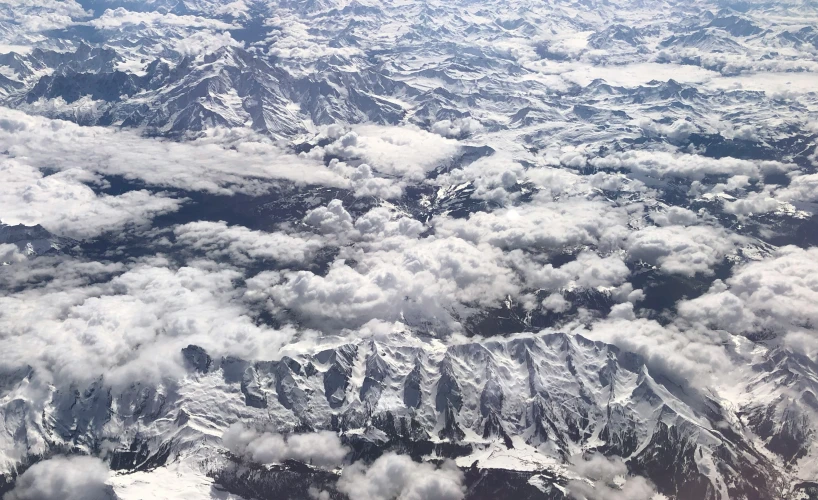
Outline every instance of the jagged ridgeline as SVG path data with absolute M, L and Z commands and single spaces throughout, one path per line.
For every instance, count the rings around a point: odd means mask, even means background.
M 0 496 L 5 500 L 107 500 L 199 498 L 238 500 L 601 500 L 818 500 L 818 76 L 818 5 L 790 0 L 0 0 Z
M 5 429 L 18 440 L 41 443 L 41 459 L 56 453 L 97 451 L 109 447 L 111 468 L 123 471 L 148 471 L 182 458 L 193 448 L 206 448 L 219 440 L 210 430 L 235 413 L 284 433 L 328 429 L 339 432 L 350 449 L 350 460 L 372 460 L 391 450 L 420 459 L 429 456 L 453 459 L 467 471 L 468 498 L 484 498 L 507 487 L 529 498 L 564 498 L 564 486 L 572 476 L 560 465 L 582 450 L 627 457 L 630 469 L 653 479 L 663 491 L 677 491 L 680 498 L 717 498 L 726 491 L 730 498 L 779 498 L 787 486 L 774 461 L 796 459 L 808 452 L 804 438 L 815 431 L 808 417 L 818 385 L 814 363 L 793 353 L 777 351 L 755 369 L 759 376 L 747 384 L 750 404 L 728 409 L 704 392 L 678 384 L 663 373 L 650 369 L 641 356 L 577 336 L 546 334 L 514 339 L 464 343 L 441 349 L 409 339 L 393 339 L 389 342 L 363 341 L 276 361 L 248 361 L 236 358 L 213 359 L 202 348 L 192 345 L 181 350 L 189 374 L 174 382 L 158 386 L 139 384 L 117 391 L 106 387 L 103 379 L 86 386 L 55 387 L 47 414 L 41 415 L 21 398 L 7 406 Z M 314 480 L 331 487 L 334 473 L 295 463 L 271 468 L 237 468 L 237 458 L 212 453 L 202 459 L 205 470 L 225 488 L 236 493 L 265 491 L 268 499 L 307 490 Z M 3 374 L 6 391 L 33 378 L 31 369 Z M 768 393 L 785 390 L 803 394 L 799 397 L 769 399 Z M 747 426 L 768 441 L 762 447 L 746 437 Z M 485 464 L 480 470 L 471 465 L 479 461 Z

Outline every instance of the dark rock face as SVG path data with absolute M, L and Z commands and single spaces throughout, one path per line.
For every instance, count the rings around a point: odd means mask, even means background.
M 41 225 L 27 226 L 22 224 L 14 225 L 10 225 L 0 224 L 0 243 L 15 243 L 20 241 L 44 239 L 48 239 L 54 236 L 46 230 Z
M 242 377 L 241 386 L 241 391 L 245 397 L 245 403 L 249 406 L 256 408 L 267 408 L 267 401 L 266 394 L 261 390 L 256 369 L 252 366 L 248 366 Z
M 185 361 L 188 366 L 195 371 L 201 373 L 206 373 L 210 368 L 212 361 L 211 357 L 206 352 L 203 348 L 194 345 L 190 345 L 182 349 L 182 354 Z
M 335 486 L 338 476 L 334 474 L 297 463 L 286 464 L 268 469 L 263 467 L 234 463 L 211 474 L 218 490 L 225 491 L 246 498 L 253 498 L 261 500 L 296 499 L 310 499 L 310 488 L 330 493 L 331 500 L 344 500 L 346 496 L 336 491 Z
M 793 498 L 799 498 L 805 500 L 818 500 L 818 483 L 814 482 L 806 481 L 796 485 L 793 494 Z
M 345 401 L 346 397 L 346 391 L 352 372 L 352 365 L 354 358 L 357 353 L 357 346 L 351 345 L 347 345 L 335 350 L 321 352 L 315 358 L 322 363 L 329 363 L 330 367 L 323 376 L 325 395 L 331 407 L 336 408 L 340 407 Z
M 123 96 L 131 96 L 140 90 L 138 81 L 131 75 L 119 71 L 111 73 L 82 73 L 71 75 L 54 75 L 43 77 L 27 95 L 25 99 L 30 103 L 42 98 L 50 99 L 61 98 L 68 103 L 74 103 L 82 97 L 87 95 L 96 100 L 103 100 L 107 102 L 116 102 Z
M 420 384 L 421 382 L 420 365 L 415 365 L 415 366 L 407 377 L 404 386 L 404 403 L 408 406 L 406 407 L 416 408 L 420 406 L 422 396 Z

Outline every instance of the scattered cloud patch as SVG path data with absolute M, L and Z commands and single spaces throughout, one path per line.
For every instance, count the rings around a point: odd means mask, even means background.
M 154 186 L 229 195 L 240 193 L 260 194 L 269 190 L 271 181 L 286 181 L 298 184 L 315 184 L 346 188 L 348 182 L 319 163 L 292 155 L 286 154 L 269 140 L 256 135 L 213 131 L 208 135 L 190 142 L 179 142 L 143 137 L 136 132 L 99 127 L 84 127 L 65 121 L 32 116 L 0 107 L 0 145 L 9 156 L 34 168 L 43 168 L 80 171 L 103 176 L 116 176 Z M 53 162 L 55 157 L 61 158 L 59 162 Z
M 572 498 L 579 500 L 667 500 L 665 496 L 658 493 L 652 483 L 643 477 L 629 474 L 626 464 L 620 457 L 606 457 L 599 454 L 593 454 L 586 460 L 581 458 L 577 459 L 571 469 L 580 476 L 587 479 L 570 481 L 568 485 L 568 490 Z
M 119 195 L 97 194 L 90 186 L 104 183 L 100 177 L 88 171 L 78 168 L 68 169 L 45 176 L 37 168 L 22 162 L 26 159 L 0 159 L 0 175 L 5 180 L 0 187 L 0 205 L 4 206 L 0 217 L 5 224 L 41 225 L 55 235 L 81 239 L 94 237 L 104 232 L 124 229 L 128 227 L 147 227 L 155 216 L 175 211 L 184 203 L 185 199 L 174 198 L 165 193 L 152 193 L 146 190 L 132 190 Z
M 15 488 L 3 497 L 7 500 L 116 500 L 113 487 L 107 484 L 110 473 L 107 465 L 97 457 L 81 456 L 58 456 L 36 463 L 27 469 L 16 481 Z
M 115 29 L 127 25 L 139 24 L 150 25 L 164 25 L 190 28 L 224 30 L 230 29 L 235 26 L 219 20 L 210 18 L 190 15 L 178 15 L 171 13 L 163 13 L 154 11 L 140 12 L 131 11 L 121 7 L 113 9 L 107 9 L 98 17 L 88 22 L 89 25 L 99 29 Z
M 325 244 L 321 239 L 310 234 L 292 235 L 282 232 L 272 232 L 254 231 L 242 226 L 229 226 L 224 222 L 198 221 L 175 227 L 173 231 L 178 243 L 192 249 L 203 252 L 209 259 L 216 260 L 227 258 L 239 264 L 246 265 L 256 260 L 271 260 L 287 264 L 304 264 L 310 262 L 317 251 Z
M 321 431 L 310 433 L 297 433 L 288 435 L 266 432 L 259 432 L 246 427 L 240 423 L 235 423 L 229 427 L 222 437 L 222 442 L 231 453 L 260 464 L 267 464 L 280 463 L 286 460 L 295 460 L 321 467 L 333 468 L 342 465 L 346 456 L 351 451 L 341 441 L 336 433 L 329 431 Z
M 431 464 L 414 462 L 410 457 L 387 452 L 368 466 L 358 462 L 345 468 L 338 483 L 338 489 L 349 496 L 350 500 L 391 500 L 396 498 L 410 500 L 462 500 L 465 495 L 464 479 L 461 471 L 450 460 L 437 467 Z
M 778 249 L 770 258 L 746 264 L 735 269 L 732 276 L 725 281 L 717 280 L 707 293 L 695 299 L 680 302 L 678 308 L 680 317 L 686 320 L 733 333 L 764 337 L 778 336 L 791 347 L 810 355 L 818 352 L 818 311 L 813 305 L 818 298 L 818 248 L 802 249 L 789 246 Z

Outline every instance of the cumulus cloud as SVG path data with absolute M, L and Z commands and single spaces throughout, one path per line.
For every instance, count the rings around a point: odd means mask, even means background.
M 175 41 L 173 45 L 174 50 L 182 55 L 191 56 L 195 56 L 201 54 L 211 54 L 224 47 L 236 47 L 243 48 L 244 44 L 234 39 L 229 32 L 219 32 L 208 30 L 197 31 L 190 35 Z
M 475 212 L 466 219 L 438 218 L 433 221 L 437 234 L 455 236 L 474 242 L 485 242 L 503 249 L 523 249 L 550 250 L 586 244 L 616 247 L 626 228 L 629 213 L 604 202 L 570 198 L 556 202 L 538 199 L 530 203 L 491 212 Z
M 708 175 L 726 175 L 730 176 L 743 175 L 753 178 L 760 178 L 763 173 L 770 172 L 791 170 L 794 166 L 772 161 L 752 161 L 726 157 L 716 159 L 695 154 L 683 154 L 660 151 L 633 150 L 591 159 L 590 163 L 596 168 L 626 169 L 656 178 L 669 177 L 679 177 L 695 180 L 701 180 Z
M 766 213 L 780 209 L 786 203 L 776 199 L 767 190 L 760 192 L 750 192 L 742 198 L 734 200 L 724 200 L 724 209 L 726 212 L 740 216 Z
M 216 19 L 190 15 L 177 15 L 172 13 L 150 12 L 137 12 L 128 10 L 122 7 L 107 9 L 98 17 L 88 22 L 89 25 L 99 29 L 113 29 L 131 24 L 162 25 L 192 28 L 226 30 L 235 26 Z
M 22 34 L 27 35 L 37 32 L 64 28 L 90 16 L 90 12 L 85 11 L 80 4 L 74 0 L 5 0 L 0 6 L 0 15 L 4 21 L 10 21 L 18 26 Z M 10 38 L 16 27 L 12 25 L 7 28 L 6 36 Z
M 454 312 L 466 315 L 470 306 L 486 307 L 496 304 L 506 296 L 519 292 L 513 271 L 502 265 L 502 252 L 487 245 L 475 245 L 456 238 L 428 238 L 416 240 L 405 238 L 403 248 L 376 249 L 352 253 L 357 262 L 353 268 L 342 259 L 335 261 L 324 276 L 305 271 L 283 273 L 283 282 L 269 289 L 269 295 L 275 307 L 283 307 L 295 312 L 305 324 L 321 328 L 355 328 L 373 319 L 389 321 L 402 320 L 434 330 L 450 330 L 459 328 Z
M 3 291 L 2 295 L 11 295 L 27 287 L 35 284 L 39 287 L 41 292 L 50 291 L 62 291 L 84 286 L 96 281 L 103 281 L 124 271 L 125 265 L 118 263 L 91 261 L 78 259 L 66 258 L 62 255 L 49 255 L 38 257 L 34 259 L 20 259 L 13 265 L 6 266 L 0 274 L 0 287 Z
M 467 183 L 471 183 L 474 188 L 473 198 L 493 201 L 504 205 L 519 182 L 525 179 L 526 173 L 522 165 L 506 155 L 493 155 L 488 157 L 481 158 L 463 167 L 457 168 L 436 177 L 433 182 L 437 185 L 450 189 L 455 186 L 462 186 Z
M 645 135 L 650 137 L 657 136 L 663 136 L 675 141 L 680 141 L 685 139 L 694 133 L 699 132 L 699 128 L 690 121 L 682 120 L 677 120 L 670 124 L 658 123 L 646 117 L 637 120 L 637 124 L 642 130 Z
M 609 314 L 607 318 L 614 319 L 620 319 L 631 320 L 635 319 L 634 307 L 632 303 L 628 302 L 624 302 L 624 303 L 613 305 Z
M 309 262 L 315 254 L 324 244 L 321 239 L 310 234 L 292 235 L 281 232 L 268 233 L 261 231 L 254 231 L 242 226 L 229 226 L 224 222 L 198 221 L 175 227 L 173 230 L 177 243 L 202 252 L 210 259 L 218 260 L 226 257 L 239 264 L 248 264 L 255 260 L 272 260 L 287 264 L 292 263 L 301 264 Z
M 811 202 L 818 201 L 818 174 L 809 174 L 805 175 L 799 174 L 792 174 L 790 184 L 785 188 L 778 191 L 777 196 L 786 201 L 797 202 Z
M 558 313 L 562 313 L 570 309 L 571 305 L 560 293 L 553 293 L 548 296 L 542 301 L 542 305 L 546 310 Z
M 435 218 L 432 223 L 433 233 L 422 223 L 389 206 L 377 207 L 355 219 L 338 199 L 326 205 L 308 211 L 303 221 L 341 248 L 339 256 L 323 277 L 310 271 L 284 271 L 266 274 L 264 280 L 250 279 L 249 299 L 265 301 L 272 311 L 293 314 L 303 323 L 316 328 L 334 330 L 359 327 L 372 320 L 405 322 L 425 329 L 442 333 L 461 330 L 460 320 L 483 308 L 496 306 L 508 296 L 517 297 L 525 289 L 557 290 L 574 288 L 603 289 L 625 296 L 634 290 L 621 291 L 631 273 L 620 250 L 603 256 L 593 251 L 579 252 L 575 258 L 557 267 L 548 262 L 548 254 L 530 253 L 543 247 L 548 250 L 586 243 L 601 244 L 616 249 L 623 237 L 621 225 L 628 212 L 604 211 L 604 204 L 582 200 L 519 208 L 542 217 L 544 227 L 522 215 L 500 215 L 501 211 L 473 214 L 470 219 Z M 563 311 L 569 307 L 554 300 L 546 308 Z M 499 227 L 508 223 L 508 239 Z M 555 213 L 564 219 L 555 221 Z M 558 234 L 563 227 L 568 234 Z
M 355 228 L 364 240 L 376 242 L 381 249 L 390 245 L 390 238 L 399 238 L 403 237 L 414 238 L 419 236 L 426 230 L 426 226 L 418 220 L 408 217 L 382 206 L 375 208 L 358 218 L 355 222 Z
M 185 200 L 174 198 L 162 193 L 155 194 L 145 190 L 135 190 L 118 195 L 96 194 L 88 184 L 98 184 L 102 182 L 99 177 L 85 170 L 74 168 L 44 176 L 39 169 L 15 159 L 0 160 L 0 175 L 4 180 L 0 187 L 0 203 L 3 207 L 2 222 L 9 224 L 41 225 L 54 234 L 79 239 L 94 237 L 104 232 L 120 229 L 129 226 L 147 226 L 154 216 L 177 210 Z
M 469 136 L 478 132 L 482 131 L 483 127 L 479 121 L 469 117 L 457 118 L 453 120 L 442 120 L 434 123 L 431 128 L 432 132 L 445 137 L 452 138 L 461 138 Z
M 678 306 L 679 315 L 686 320 L 737 334 L 778 335 L 792 347 L 809 354 L 818 353 L 818 309 L 814 306 L 818 301 L 818 248 L 804 249 L 788 246 L 778 249 L 771 257 L 744 265 L 735 269 L 732 276 L 724 282 L 717 280 L 707 293 L 695 299 L 680 302 Z
M 583 335 L 588 338 L 616 345 L 622 349 L 642 355 L 652 372 L 662 374 L 681 386 L 694 388 L 730 382 L 731 377 L 741 377 L 742 372 L 724 348 L 724 342 L 730 336 L 724 332 L 675 324 L 663 325 L 656 321 L 643 318 L 635 318 L 630 304 L 622 304 L 610 317 L 595 322 L 589 326 L 570 324 L 563 326 L 564 330 Z M 731 367 L 731 372 L 727 375 L 723 367 Z
M 345 162 L 341 162 L 334 158 L 328 165 L 328 169 L 341 175 L 349 180 L 350 188 L 357 197 L 371 196 L 387 199 L 399 198 L 403 194 L 404 182 L 395 178 L 379 177 L 368 164 L 361 164 L 356 167 L 348 166 Z
M 636 475 L 630 475 L 626 465 L 620 457 L 608 457 L 598 454 L 593 454 L 587 459 L 578 458 L 570 469 L 585 479 L 569 481 L 567 488 L 571 497 L 578 500 L 666 500 L 665 496 L 658 493 L 652 483 L 643 477 Z
M 461 471 L 451 461 L 446 461 L 438 467 L 428 463 L 416 463 L 409 456 L 385 453 L 368 467 L 359 462 L 345 468 L 338 483 L 338 489 L 349 496 L 350 500 L 462 500 L 465 495 L 464 479 Z
M 3 243 L 0 246 L 0 265 L 8 265 L 14 263 L 21 262 L 26 260 L 26 255 L 21 252 L 17 245 L 13 244 Z
M 329 43 L 317 37 L 311 32 L 309 23 L 304 23 L 302 19 L 290 18 L 274 15 L 265 21 L 266 25 L 276 29 L 276 36 L 267 40 L 272 45 L 269 49 L 270 54 L 283 59 L 293 59 L 303 64 L 322 58 L 334 56 L 349 58 L 364 55 L 360 48 L 353 46 L 339 46 Z
M 658 266 L 664 273 L 692 276 L 698 273 L 709 275 L 713 274 L 713 268 L 735 249 L 743 239 L 719 227 L 709 226 L 688 226 L 671 225 L 663 227 L 651 226 L 630 234 L 627 239 L 626 244 L 629 260 L 642 261 Z
M 246 427 L 242 424 L 237 422 L 230 426 L 222 437 L 223 444 L 233 454 L 260 464 L 280 463 L 285 460 L 292 459 L 317 466 L 330 468 L 342 465 L 346 456 L 350 451 L 341 441 L 336 433 L 328 431 L 321 431 L 310 433 L 299 433 L 284 435 L 268 432 L 260 432 Z
M 620 256 L 615 254 L 603 258 L 593 252 L 585 251 L 577 255 L 576 259 L 556 268 L 551 264 L 540 265 L 526 255 L 518 251 L 509 252 L 510 261 L 524 274 L 526 284 L 531 287 L 540 289 L 553 290 L 568 288 L 584 288 L 589 289 L 614 287 L 623 283 L 629 275 L 630 271 Z
M 97 458 L 85 456 L 58 456 L 53 458 L 36 463 L 26 470 L 16 481 L 15 488 L 4 496 L 4 500 L 113 500 L 117 498 L 112 487 L 107 484 L 110 472 L 107 465 Z
M 364 251 L 388 249 L 412 244 L 411 240 L 416 238 L 425 231 L 426 226 L 418 220 L 411 218 L 389 206 L 379 206 L 362 215 L 356 221 L 343 205 L 342 200 L 334 199 L 325 206 L 321 206 L 309 211 L 304 217 L 303 222 L 325 235 L 334 237 L 338 243 L 355 244 L 354 248 Z
M 314 209 L 305 216 L 303 221 L 342 246 L 339 256 L 324 276 L 308 271 L 285 271 L 269 276 L 269 287 L 254 286 L 252 297 L 258 300 L 266 296 L 273 311 L 288 310 L 307 325 L 334 330 L 342 328 L 356 328 L 374 319 L 386 321 L 405 321 L 434 330 L 448 331 L 459 328 L 458 316 L 468 315 L 471 308 L 493 306 L 505 297 L 520 292 L 516 274 L 504 261 L 503 251 L 486 244 L 469 242 L 459 238 L 430 236 L 420 237 L 426 228 L 422 223 L 386 206 L 376 207 L 354 220 L 338 199 L 325 206 Z
M 242 274 L 202 260 L 195 266 L 174 268 L 160 257 L 122 270 L 122 266 L 74 265 L 57 271 L 62 273 L 44 287 L 28 288 L 0 296 L 0 321 L 5 326 L 0 333 L 5 352 L 0 364 L 13 367 L 32 365 L 43 377 L 71 381 L 88 381 L 103 374 L 108 384 L 129 384 L 135 381 L 156 381 L 168 376 L 180 376 L 184 369 L 179 355 L 180 349 L 190 344 L 202 346 L 216 356 L 233 355 L 249 359 L 275 359 L 279 348 L 291 340 L 296 332 L 290 329 L 275 330 L 256 325 L 241 299 L 245 290 L 234 286 Z
M 333 233 L 342 234 L 346 233 L 352 230 L 353 226 L 353 221 L 352 217 L 344 207 L 342 200 L 333 199 L 326 207 L 322 206 L 309 211 L 304 218 L 304 222 L 313 227 L 323 234 L 329 234 Z
M 659 226 L 665 226 L 674 225 L 687 226 L 695 224 L 698 220 L 697 214 L 685 208 L 676 206 L 673 206 L 664 211 L 651 214 L 651 217 L 655 224 Z
M 433 133 L 409 126 L 360 125 L 348 130 L 335 126 L 328 128 L 325 136 L 334 141 L 323 147 L 315 148 L 304 155 L 317 158 L 327 154 L 346 159 L 360 159 L 380 174 L 401 177 L 406 181 L 411 180 L 419 181 L 425 178 L 427 172 L 439 166 L 452 158 L 459 149 L 457 141 L 445 138 Z
M 34 168 L 76 169 L 98 175 L 115 176 L 156 186 L 231 195 L 237 193 L 261 194 L 269 190 L 271 180 L 284 180 L 302 184 L 311 183 L 345 188 L 349 182 L 318 162 L 285 154 L 267 139 L 253 134 L 243 134 L 239 131 L 211 131 L 210 135 L 185 143 L 143 137 L 133 131 L 96 127 L 83 127 L 69 122 L 32 116 L 5 108 L 0 108 L 0 147 L 12 157 Z
M 90 26 L 99 29 L 109 29 L 118 28 L 128 24 L 162 25 L 192 28 L 204 28 L 226 30 L 234 26 L 219 20 L 196 16 L 178 15 L 170 13 L 154 12 L 136 12 L 120 7 L 113 9 L 107 9 L 98 17 L 88 22 Z

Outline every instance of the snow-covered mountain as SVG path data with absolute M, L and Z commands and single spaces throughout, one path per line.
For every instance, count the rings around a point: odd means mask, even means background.
M 659 488 L 685 498 L 779 498 L 790 493 L 785 465 L 815 454 L 814 397 L 817 381 L 814 363 L 783 349 L 763 355 L 754 369 L 760 374 L 745 386 L 747 403 L 742 405 L 680 385 L 649 368 L 642 357 L 607 344 L 565 334 L 534 335 L 445 346 L 434 340 L 412 338 L 405 331 L 381 340 L 362 340 L 275 361 L 249 361 L 232 357 L 213 359 L 204 349 L 190 344 L 179 353 L 189 373 L 168 386 L 137 384 L 113 392 L 102 381 L 51 389 L 48 409 L 40 414 L 23 395 L 34 374 L 29 367 L 3 375 L 6 394 L 4 435 L 13 436 L 6 449 L 25 442 L 33 454 L 47 455 L 61 449 L 97 453 L 107 446 L 113 470 L 147 470 L 197 454 L 208 474 L 224 474 L 224 460 L 213 451 L 226 423 L 236 415 L 282 434 L 327 428 L 341 433 L 355 457 L 372 457 L 391 449 L 426 457 L 452 457 L 464 469 L 472 467 L 526 472 L 519 487 L 539 477 L 555 486 L 539 493 L 559 499 L 572 475 L 565 465 L 571 457 L 590 449 L 628 458 L 631 471 L 654 479 Z M 248 485 L 227 485 L 241 492 Z
M 796 1 L 563 0 L 513 3 L 490 0 L 80 0 L 23 2 L 0 0 L 0 373 L 0 493 L 6 498 L 268 498 L 461 500 L 465 498 L 818 499 L 818 232 L 818 93 L 818 6 Z

